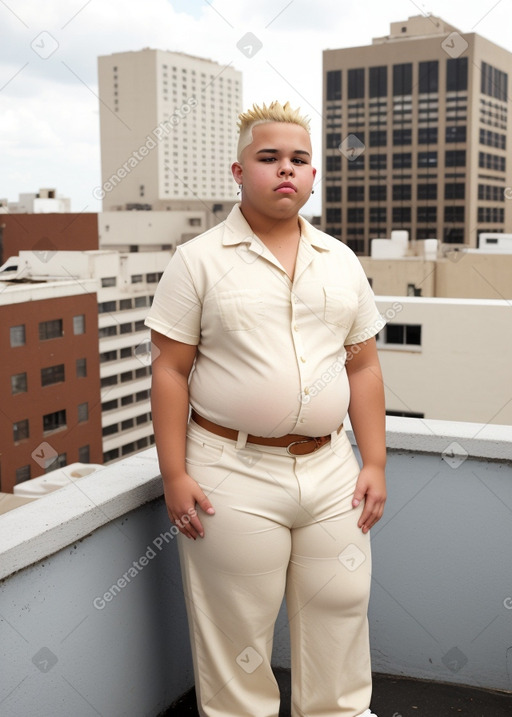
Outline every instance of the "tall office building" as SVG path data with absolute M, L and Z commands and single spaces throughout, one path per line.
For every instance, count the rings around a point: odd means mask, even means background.
M 390 35 L 376 39 L 368 46 L 324 51 L 323 65 L 324 85 L 324 204 L 323 227 L 361 254 L 368 254 L 371 238 L 390 236 L 391 230 L 406 229 L 411 240 L 437 238 L 445 243 L 477 246 L 480 232 L 512 232 L 512 202 L 506 200 L 512 184 L 512 161 L 506 155 L 512 143 L 512 123 L 508 116 L 508 76 L 512 69 L 512 54 L 474 33 L 463 34 L 442 20 L 432 16 L 415 16 L 404 22 L 391 23 Z
M 219 201 L 236 199 L 236 185 L 231 176 L 230 165 L 236 154 L 237 132 L 236 120 L 241 110 L 241 73 L 228 66 L 224 67 L 212 61 L 184 54 L 146 48 L 136 52 L 116 53 L 98 58 L 102 176 L 102 186 L 96 190 L 96 196 L 103 199 L 103 209 L 164 209 L 173 201 L 198 199 Z

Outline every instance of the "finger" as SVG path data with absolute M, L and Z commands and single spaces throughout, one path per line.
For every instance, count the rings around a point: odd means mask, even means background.
M 215 513 L 215 509 L 210 501 L 204 493 L 204 492 L 200 491 L 196 497 L 196 501 L 200 508 L 207 514 L 212 515 Z

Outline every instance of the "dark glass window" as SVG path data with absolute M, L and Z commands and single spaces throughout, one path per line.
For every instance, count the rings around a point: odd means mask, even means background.
M 340 70 L 327 71 L 327 100 L 341 100 L 342 94 L 342 74 Z
M 464 243 L 464 229 L 462 228 L 446 227 L 444 230 L 444 235 L 443 239 L 445 243 Z
M 365 72 L 364 68 L 360 68 L 356 69 L 352 69 L 348 70 L 348 99 L 355 99 L 364 98 L 365 92 L 364 74 Z
M 337 172 L 341 171 L 341 155 L 336 155 L 332 156 L 327 156 L 326 161 L 326 172 Z
M 78 315 L 73 317 L 73 333 L 76 335 L 80 335 L 85 333 L 85 315 L 81 314 L 83 315 Z
M 411 168 L 412 164 L 412 153 L 394 153 L 393 156 L 393 169 Z
M 328 223 L 339 224 L 341 223 L 341 208 L 338 207 L 334 208 L 326 208 L 326 220 Z
M 31 478 L 31 467 L 28 463 L 27 465 L 20 467 L 16 469 L 16 484 L 23 482 Z
M 100 302 L 98 305 L 98 313 L 116 312 L 116 301 L 107 301 L 105 302 Z M 131 304 L 131 300 L 130 299 L 130 304 Z M 131 305 L 130 306 L 131 309 Z
M 465 183 L 451 183 L 449 184 L 445 184 L 445 194 L 444 192 L 445 199 L 465 199 Z
M 411 220 L 411 207 L 393 207 L 393 223 L 409 223 Z
M 26 372 L 11 375 L 11 391 L 13 395 L 20 393 L 27 392 L 27 376 Z
M 336 132 L 334 133 L 327 133 L 326 138 L 326 145 L 327 149 L 334 149 L 338 148 L 341 142 L 341 133 Z
M 412 142 L 412 129 L 394 129 L 393 132 L 393 145 L 395 146 L 406 145 L 410 145 Z
M 370 170 L 386 169 L 387 165 L 387 155 L 383 154 L 369 154 L 369 160 Z
M 341 186 L 326 186 L 326 202 L 341 202 Z
M 57 319 L 53 320 L 45 321 L 39 323 L 39 340 L 47 340 L 62 337 L 63 333 L 63 323 L 62 319 Z
M 411 185 L 405 184 L 400 184 L 398 185 L 393 185 L 393 200 L 396 201 L 411 200 Z
M 60 364 L 41 369 L 41 384 L 43 387 L 57 383 L 65 381 L 65 368 L 64 364 Z
M 437 151 L 430 151 L 428 152 L 418 152 L 417 164 L 418 168 L 422 168 L 437 167 L 438 158 L 437 157 Z
M 84 463 L 89 463 L 90 461 L 90 445 L 86 445 L 78 448 L 78 458 L 79 462 Z
M 434 93 L 438 92 L 438 80 L 439 64 L 437 60 L 435 61 L 425 61 L 419 63 L 419 93 Z
M 364 223 L 364 208 L 360 207 L 355 208 L 347 208 L 347 223 Z
M 417 185 L 417 200 L 433 199 L 437 199 L 437 184 L 431 183 L 423 183 Z
M 364 169 L 365 162 L 364 154 L 361 154 L 353 159 L 349 158 L 347 160 L 347 165 L 349 170 L 355 171 Z
M 466 166 L 466 150 L 447 150 L 445 153 L 445 167 L 463 166 L 462 167 Z
M 347 201 L 364 201 L 365 195 L 365 189 L 364 185 L 355 185 L 347 187 Z
M 66 427 L 66 410 L 64 409 L 44 415 L 43 416 L 43 432 L 51 431 Z
M 385 66 L 369 67 L 369 94 L 370 98 L 379 97 L 387 97 L 387 67 Z
M 486 95 L 500 100 L 504 102 L 508 102 L 508 74 L 482 61 L 481 72 L 481 92 Z
M 464 222 L 465 214 L 465 206 L 445 206 L 444 211 L 444 222 Z
M 84 422 L 88 420 L 89 416 L 88 402 L 85 402 L 78 405 L 78 422 Z
M 13 437 L 14 443 L 29 438 L 29 423 L 28 419 L 24 419 L 13 423 Z
M 468 61 L 467 57 L 459 57 L 461 58 L 447 59 L 447 67 L 446 90 L 447 92 L 454 91 L 463 91 L 467 90 L 468 84 Z
M 393 65 L 393 96 L 402 95 L 408 95 L 412 93 L 412 63 L 406 63 L 402 64 Z
M 87 366 L 86 359 L 84 358 L 79 358 L 77 359 L 76 360 L 76 377 L 79 378 L 83 378 L 87 376 Z
M 380 146 L 386 146 L 387 142 L 387 130 L 373 130 L 375 131 L 370 131 L 369 136 L 369 143 L 371 147 Z
M 387 211 L 385 207 L 370 207 L 370 223 L 375 224 L 381 224 L 379 223 L 385 224 L 387 220 Z
M 416 345 L 421 345 L 421 325 L 395 324 L 387 324 L 385 328 L 386 336 L 386 343 L 389 344 Z
M 466 140 L 466 126 L 446 126 L 446 143 L 465 142 Z
M 26 340 L 25 325 L 19 325 L 10 327 L 10 347 L 17 347 L 25 345 Z
M 437 144 L 438 140 L 438 127 L 428 127 L 424 128 L 418 128 L 418 144 Z
M 370 201 L 386 201 L 387 197 L 387 185 L 370 185 L 369 190 L 369 195 Z
M 417 222 L 437 222 L 437 206 L 417 206 Z

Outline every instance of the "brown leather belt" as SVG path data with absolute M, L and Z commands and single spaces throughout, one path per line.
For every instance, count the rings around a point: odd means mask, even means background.
M 331 435 L 316 437 L 312 437 L 295 434 L 288 434 L 284 436 L 276 437 L 266 437 L 254 436 L 249 434 L 246 442 L 265 446 L 284 447 L 289 455 L 306 455 L 314 452 L 320 448 L 331 440 Z M 217 424 L 201 416 L 192 408 L 191 417 L 193 421 L 210 432 L 225 438 L 236 441 L 238 438 L 238 431 Z M 342 430 L 343 424 L 341 424 L 337 431 L 338 433 Z

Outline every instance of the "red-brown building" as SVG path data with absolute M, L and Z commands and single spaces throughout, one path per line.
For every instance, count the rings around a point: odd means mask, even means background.
M 51 251 L 61 250 L 76 251 L 95 250 L 99 248 L 98 239 L 98 213 L 53 213 L 15 214 L 0 214 L 0 265 L 10 258 L 18 255 L 20 250 Z
M 73 462 L 102 463 L 102 444 L 97 295 L 94 291 L 84 290 L 84 282 L 6 283 L 0 286 L 0 341 L 3 349 L 0 367 L 0 394 L 2 398 L 0 417 L 1 452 L 0 457 L 0 491 L 11 493 L 15 484 Z

